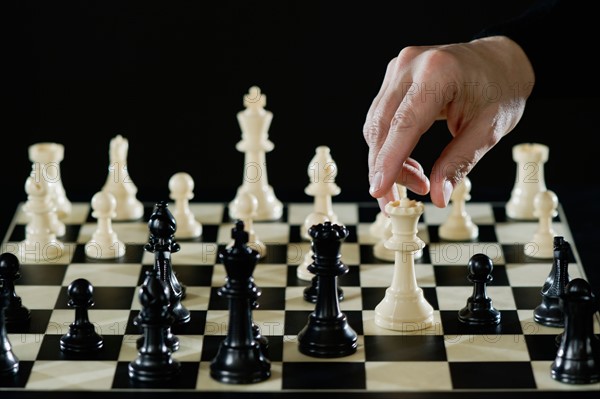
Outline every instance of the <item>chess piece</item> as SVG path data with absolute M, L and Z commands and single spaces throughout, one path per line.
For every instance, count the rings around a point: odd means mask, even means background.
M 70 324 L 68 332 L 60 338 L 60 347 L 62 351 L 71 352 L 90 352 L 100 350 L 103 346 L 104 341 L 102 336 L 95 331 L 95 327 L 90 321 L 88 317 L 88 309 L 94 305 L 93 296 L 93 286 L 88 280 L 80 278 L 73 281 L 67 288 L 69 297 L 68 306 L 75 309 L 75 318 L 74 322 Z
M 309 271 L 308 268 L 313 262 L 313 257 L 314 253 L 312 249 L 312 243 L 310 248 L 307 252 L 303 258 L 302 262 L 297 266 L 296 272 L 297 278 L 302 280 L 311 281 L 315 277 L 314 274 Z M 309 214 L 305 220 L 305 225 L 310 224 L 309 229 L 310 227 L 330 221 L 326 214 L 318 213 L 313 212 Z
M 55 207 L 48 194 L 48 185 L 44 179 L 37 180 L 35 176 L 30 175 L 26 181 L 25 186 L 25 190 L 27 194 L 27 200 L 23 206 L 23 210 L 29 217 L 29 221 L 26 226 L 25 231 L 25 239 L 19 245 L 20 262 L 33 262 L 34 263 L 55 261 L 62 256 L 64 249 L 64 244 L 57 237 L 52 227 L 52 216 L 56 216 L 55 211 Z
M 237 221 L 232 231 L 233 246 L 218 254 L 226 270 L 227 275 L 226 284 L 219 289 L 218 294 L 228 299 L 229 319 L 227 335 L 220 344 L 217 353 L 210 363 L 210 374 L 212 378 L 223 383 L 236 384 L 244 384 L 260 382 L 269 378 L 271 374 L 271 363 L 264 355 L 260 343 L 256 340 L 253 330 L 252 312 L 253 302 L 257 295 L 258 288 L 254 283 L 252 275 L 259 257 L 258 252 L 247 246 L 248 236 L 242 221 Z
M 542 300 L 541 304 L 536 307 L 533 312 L 535 321 L 540 324 L 552 327 L 564 327 L 564 313 L 560 306 L 559 301 L 560 296 L 565 290 L 566 286 L 570 281 L 568 273 L 568 260 L 570 253 L 570 244 L 561 236 L 556 236 L 553 241 L 554 253 L 554 258 L 551 270 L 541 290 Z
M 170 178 L 169 182 L 170 198 L 175 201 L 175 210 L 172 212 L 177 224 L 177 229 L 175 237 L 179 239 L 199 238 L 202 234 L 202 224 L 197 221 L 189 206 L 189 201 L 194 198 L 194 182 L 191 176 L 183 171 L 175 174 Z
M 136 197 L 137 189 L 129 174 L 127 163 L 127 158 L 129 146 L 128 140 L 121 135 L 116 135 L 110 142 L 110 147 L 109 156 L 110 160 L 108 177 L 102 189 L 113 194 L 117 202 L 116 213 L 113 221 L 126 221 L 140 219 L 143 215 L 144 210 L 143 205 Z
M 479 253 L 472 256 L 469 261 L 468 266 L 469 273 L 468 278 L 473 284 L 473 290 L 472 294 L 467 300 L 467 305 L 458 312 L 458 320 L 466 324 L 479 326 L 484 325 L 496 325 L 500 323 L 501 317 L 501 313 L 493 307 L 492 299 L 487 296 L 486 289 L 487 285 L 492 281 L 493 262 L 488 256 L 482 253 Z
M 5 310 L 9 305 L 11 301 L 11 294 L 10 290 L 2 284 L 0 280 L 0 380 L 18 374 L 20 361 L 13 351 L 6 328 L 5 315 Z
M 515 183 L 511 192 L 510 198 L 506 205 L 506 213 L 509 218 L 520 220 L 535 220 L 534 209 L 534 198 L 537 193 L 546 190 L 544 174 L 544 164 L 547 162 L 549 154 L 549 147 L 543 144 L 535 143 L 523 143 L 513 147 L 512 151 L 513 159 L 517 164 L 517 170 Z
M 386 329 L 405 331 L 410 331 L 428 328 L 433 324 L 433 308 L 424 297 L 422 289 L 418 286 L 415 273 L 414 254 L 423 249 L 425 244 L 417 235 L 417 223 L 424 210 L 424 206 L 422 202 L 404 198 L 397 201 L 389 202 L 384 209 L 391 219 L 393 236 L 384 243 L 387 248 L 395 251 L 394 270 L 391 285 L 386 289 L 385 296 L 375 309 L 375 324 Z
M 92 215 L 97 221 L 97 227 L 90 240 L 85 244 L 85 252 L 87 257 L 98 259 L 109 259 L 123 257 L 126 251 L 126 246 L 118 237 L 117 233 L 112 229 L 112 220 L 115 216 L 117 203 L 115 197 L 110 193 L 106 191 L 100 191 L 93 196 L 91 201 Z
M 62 144 L 49 142 L 41 142 L 29 146 L 28 150 L 29 160 L 33 163 L 32 167 L 35 173 L 48 182 L 48 193 L 55 205 L 58 218 L 63 219 L 70 215 L 72 211 L 72 205 L 66 194 L 62 181 L 60 165 L 64 158 L 64 147 Z M 55 232 L 59 236 L 63 236 L 59 232 Z
M 396 251 L 385 247 L 385 242 L 393 236 L 391 219 L 383 212 L 379 212 L 374 223 L 370 227 L 370 234 L 378 234 L 378 240 L 373 247 L 373 254 L 375 258 L 389 262 L 394 262 Z M 396 183 L 394 186 L 394 194 L 395 200 L 408 199 L 406 187 Z M 422 248 L 419 248 L 414 254 L 414 259 L 417 260 L 422 258 L 423 252 Z
M 0 254 L 0 283 L 4 290 L 8 292 L 8 303 L 4 310 L 4 320 L 6 324 L 23 324 L 29 322 L 31 317 L 31 313 L 29 309 L 22 304 L 22 299 L 17 295 L 14 282 L 20 278 L 20 263 L 18 259 L 14 254 L 7 252 Z
M 340 250 L 342 243 L 347 237 L 349 233 L 347 228 L 341 225 L 326 222 L 309 228 L 314 254 L 314 263 L 309 266 L 309 271 L 315 274 L 318 280 L 318 286 L 317 297 L 314 311 L 310 313 L 307 323 L 297 335 L 299 352 L 309 356 L 324 358 L 341 357 L 351 355 L 357 351 L 357 334 L 348 323 L 347 315 L 340 311 L 337 287 L 337 277 L 348 272 L 348 267 L 342 263 Z
M 135 381 L 150 383 L 163 381 L 171 379 L 179 373 L 181 368 L 181 363 L 173 358 L 169 345 L 169 341 L 165 333 L 173 322 L 173 315 L 169 308 L 171 302 L 169 298 L 170 291 L 164 281 L 160 280 L 154 272 L 148 272 L 143 283 L 139 289 L 138 297 L 142 308 L 133 323 L 141 327 L 143 331 L 142 342 L 138 350 L 138 356 L 128 364 L 128 376 Z
M 254 225 L 253 221 L 256 217 L 258 209 L 258 201 L 256 197 L 249 193 L 241 193 L 235 198 L 234 203 L 237 211 L 236 212 L 239 218 L 243 223 L 248 234 L 249 238 L 247 245 L 259 253 L 260 258 L 264 258 L 267 254 L 267 247 L 258 237 L 254 229 Z M 228 244 L 229 247 L 233 246 L 234 242 L 233 241 Z
M 548 189 L 537 193 L 534 197 L 534 216 L 538 218 L 538 227 L 531 240 L 524 247 L 524 254 L 533 258 L 547 259 L 553 257 L 553 243 L 555 232 L 552 226 L 552 219 L 557 216 L 558 200 L 556 194 Z
M 332 196 L 338 195 L 341 191 L 340 187 L 334 182 L 337 175 L 337 166 L 331 156 L 329 147 L 325 146 L 318 146 L 316 150 L 315 154 L 309 164 L 308 169 L 308 174 L 310 179 L 310 183 L 305 189 L 306 194 L 313 197 L 313 212 L 308 215 L 305 220 L 302 232 L 302 237 L 307 240 L 311 240 L 308 231 L 313 224 L 314 219 L 318 217 L 317 215 L 325 215 L 331 223 L 338 223 L 338 218 L 333 209 L 332 200 Z
M 555 380 L 568 384 L 592 384 L 600 381 L 600 339 L 594 333 L 594 316 L 599 310 L 598 303 L 588 282 L 581 278 L 575 278 L 568 283 L 564 292 L 560 296 L 560 303 L 565 315 L 564 323 L 565 327 L 555 359 L 551 366 L 551 377 Z
M 438 233 L 440 238 L 449 241 L 465 241 L 477 239 L 479 233 L 477 225 L 473 223 L 471 216 L 467 213 L 465 205 L 466 201 L 470 200 L 471 182 L 469 178 L 465 176 L 456 186 L 453 191 L 450 198 L 452 205 L 448 218 L 440 225 Z
M 273 188 L 269 185 L 266 164 L 266 152 L 273 151 L 274 145 L 268 138 L 268 131 L 273 116 L 272 112 L 265 109 L 266 103 L 266 97 L 256 85 L 249 89 L 249 93 L 244 96 L 244 102 L 245 110 L 238 112 L 237 117 L 242 133 L 242 140 L 236 144 L 236 150 L 245 153 L 243 182 L 237 191 L 236 198 L 244 193 L 250 193 L 258 199 L 258 207 L 255 221 L 270 221 L 280 219 L 283 213 L 283 204 L 276 198 Z M 229 214 L 231 219 L 240 219 L 235 199 L 229 205 Z
M 183 292 L 182 286 L 172 268 L 172 254 L 178 252 L 180 248 L 179 244 L 175 242 L 174 237 L 176 230 L 176 222 L 165 201 L 161 201 L 156 204 L 153 212 L 148 222 L 150 234 L 149 242 L 143 247 L 146 251 L 154 254 L 154 271 L 160 280 L 164 281 L 169 291 L 170 305 L 170 309 L 174 318 L 174 323 L 183 324 L 190 322 L 190 311 L 181 303 Z

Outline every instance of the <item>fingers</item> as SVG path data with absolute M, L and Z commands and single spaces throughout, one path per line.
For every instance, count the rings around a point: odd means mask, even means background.
M 385 195 L 395 182 L 399 182 L 412 191 L 421 194 L 426 194 L 429 189 L 429 184 L 420 167 L 415 168 L 413 163 L 406 162 L 419 140 L 422 134 L 428 130 L 438 117 L 445 104 L 443 101 L 431 100 L 422 90 L 429 86 L 424 83 L 411 85 L 411 91 L 406 94 L 390 119 L 388 133 L 375 158 L 374 164 L 371 169 L 372 174 L 370 194 L 376 198 Z
M 406 74 L 403 67 L 399 63 L 396 57 L 388 65 L 384 79 L 379 92 L 373 101 L 368 112 L 363 128 L 363 134 L 366 142 L 369 147 L 368 161 L 369 169 L 369 180 L 372 185 L 373 171 L 377 157 L 381 147 L 384 143 L 390 127 L 390 123 L 411 82 L 410 76 Z M 408 79 L 408 84 L 402 82 Z
M 452 141 L 448 144 L 433 166 L 430 180 L 431 188 L 430 195 L 432 203 L 436 206 L 442 208 L 447 206 L 454 188 L 473 168 L 480 160 L 499 140 L 498 136 L 494 134 L 492 127 L 488 127 L 477 125 L 473 125 L 468 127 L 463 131 L 456 135 Z

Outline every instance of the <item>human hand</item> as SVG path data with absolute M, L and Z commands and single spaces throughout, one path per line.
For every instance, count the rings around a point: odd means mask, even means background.
M 406 47 L 388 64 L 382 85 L 367 114 L 363 134 L 369 148 L 368 162 L 371 195 L 378 199 L 381 208 L 395 197 L 393 187 L 396 182 L 422 196 L 429 192 L 433 204 L 441 208 L 447 205 L 453 189 L 472 169 L 485 154 L 516 126 L 522 116 L 526 101 L 534 86 L 534 72 L 526 55 L 518 44 L 505 36 L 493 36 L 464 43 L 434 46 L 418 46 Z M 434 163 L 428 180 L 420 163 L 410 157 L 419 140 L 435 121 L 447 120 L 447 125 L 453 138 Z

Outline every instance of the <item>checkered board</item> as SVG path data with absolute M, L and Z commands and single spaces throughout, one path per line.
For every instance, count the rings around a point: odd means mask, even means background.
M 359 338 L 357 352 L 349 357 L 329 359 L 310 358 L 298 352 L 296 337 L 315 306 L 303 299 L 303 289 L 310 283 L 296 278 L 296 270 L 310 246 L 299 234 L 305 217 L 312 209 L 312 203 L 288 203 L 281 221 L 254 223 L 258 237 L 267 245 L 268 255 L 258 263 L 253 278 L 262 291 L 253 318 L 269 341 L 272 376 L 264 382 L 245 385 L 224 384 L 211 379 L 208 367 L 228 329 L 227 301 L 216 294 L 224 283 L 225 271 L 216 254 L 231 240 L 232 221 L 224 203 L 194 203 L 190 206 L 203 227 L 203 237 L 190 241 L 178 240 L 181 250 L 173 255 L 174 270 L 187 291 L 183 303 L 191 312 L 191 323 L 173 329 L 182 345 L 172 356 L 183 364 L 178 378 L 170 383 L 142 386 L 129 382 L 127 366 L 137 355 L 136 340 L 141 332 L 131 323 L 139 310 L 138 289 L 146 270 L 152 267 L 153 255 L 142 250 L 148 238 L 147 220 L 154 204 L 148 204 L 144 220 L 112 224 L 126 248 L 125 256 L 117 260 L 93 260 L 85 257 L 84 246 L 96 227 L 87 204 L 75 203 L 62 240 L 67 246 L 61 258 L 45 263 L 22 261 L 20 278 L 16 283 L 16 292 L 31 311 L 31 322 L 26 328 L 9 328 L 9 339 L 21 365 L 16 379 L 0 383 L 0 397 L 60 391 L 56 398 L 85 393 L 86 397 L 124 397 L 134 393 L 176 395 L 180 397 L 214 396 L 301 397 L 319 392 L 347 397 L 391 397 L 396 398 L 500 395 L 518 391 L 533 395 L 597 395 L 600 385 L 568 385 L 550 379 L 550 366 L 556 355 L 555 337 L 563 330 L 539 325 L 533 321 L 533 310 L 541 301 L 540 291 L 553 262 L 525 257 L 523 250 L 537 228 L 537 223 L 510 221 L 505 215 L 504 204 L 468 202 L 466 210 L 479 227 L 479 238 L 472 242 L 442 242 L 436 232 L 450 211 L 426 203 L 417 234 L 427 243 L 422 258 L 415 262 L 417 281 L 434 310 L 435 323 L 430 329 L 403 333 L 381 328 L 374 324 L 374 307 L 381 301 L 392 277 L 393 265 L 372 256 L 375 239 L 368 230 L 380 208 L 370 203 L 335 203 L 334 210 L 351 235 L 342 243 L 342 260 L 350 271 L 337 279 L 346 296 L 339 304 Z M 74 310 L 67 306 L 67 286 L 77 278 L 87 278 L 94 286 L 94 304 L 88 315 L 104 339 L 104 348 L 95 354 L 74 356 L 60 352 L 59 340 L 74 319 Z M 486 253 L 494 262 L 493 281 L 487 288 L 495 307 L 501 311 L 501 324 L 496 328 L 474 328 L 459 323 L 457 314 L 473 291 L 467 276 L 467 260 L 476 253 Z M 561 207 L 552 224 L 556 232 L 571 243 L 570 277 L 586 277 Z M 26 219 L 19 208 L 3 243 L 3 252 L 15 251 L 16 245 L 24 236 Z

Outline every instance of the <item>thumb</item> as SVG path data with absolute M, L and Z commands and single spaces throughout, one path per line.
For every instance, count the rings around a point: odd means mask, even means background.
M 475 166 L 481 159 L 500 139 L 491 131 L 489 133 L 475 127 L 466 130 L 455 136 L 445 148 L 433 166 L 430 178 L 430 195 L 432 203 L 436 206 L 442 208 L 448 205 L 452 191 Z

